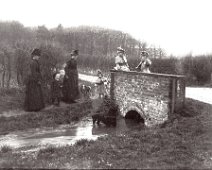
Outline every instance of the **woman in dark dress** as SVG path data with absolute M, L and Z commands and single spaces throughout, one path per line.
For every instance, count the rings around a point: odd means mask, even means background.
M 38 61 L 40 57 L 41 53 L 42 52 L 38 49 L 34 49 L 31 55 L 32 56 L 32 60 L 30 64 L 30 72 L 27 78 L 26 85 L 26 92 L 24 106 L 25 111 L 38 111 L 44 108 L 45 107 L 43 95 L 41 85 L 42 75 L 41 77 L 40 65 Z
M 65 74 L 63 84 L 63 101 L 67 103 L 75 103 L 75 101 L 78 97 L 79 96 L 78 81 L 78 77 L 77 62 L 76 60 L 78 56 L 78 50 L 73 50 L 70 55 L 71 55 L 71 59 L 66 63 L 65 70 Z

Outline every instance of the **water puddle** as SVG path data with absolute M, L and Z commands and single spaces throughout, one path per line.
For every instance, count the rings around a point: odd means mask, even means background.
M 33 148 L 45 148 L 45 147 L 50 145 L 59 146 L 71 145 L 75 143 L 79 140 L 82 139 L 92 140 L 96 140 L 98 137 L 110 134 L 118 135 L 122 133 L 127 130 L 142 130 L 143 126 L 144 125 L 136 123 L 132 120 L 128 120 L 120 117 L 117 120 L 117 126 L 115 127 L 107 127 L 101 123 L 98 127 L 98 125 L 93 125 L 92 120 L 93 119 L 89 116 L 84 118 L 76 124 L 72 125 L 61 125 L 60 127 L 53 129 L 55 128 L 48 128 L 36 129 L 24 131 L 20 131 L 0 136 L 0 147 L 3 146 L 9 146 L 15 148 L 28 148 L 26 147 Z
M 3 111 L 0 115 L 0 117 L 7 117 L 18 116 L 23 115 L 28 113 L 22 110 L 18 109 L 16 110 Z

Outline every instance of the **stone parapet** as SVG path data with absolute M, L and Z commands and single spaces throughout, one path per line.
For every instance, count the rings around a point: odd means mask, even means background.
M 144 120 L 146 126 L 153 126 L 164 122 L 168 120 L 169 114 L 172 114 L 176 110 L 184 106 L 185 99 L 185 77 L 181 75 L 158 74 L 156 73 L 144 73 L 132 71 L 127 72 L 123 71 L 119 71 L 111 70 L 111 87 L 110 94 L 111 98 L 115 99 L 120 109 L 121 115 L 125 117 L 128 112 L 133 110 L 139 113 Z

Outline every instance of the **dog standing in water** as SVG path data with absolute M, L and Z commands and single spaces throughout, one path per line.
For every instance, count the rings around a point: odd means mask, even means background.
M 92 117 L 93 121 L 93 125 L 95 125 L 96 121 L 99 126 L 100 122 L 101 122 L 107 126 L 116 126 L 116 118 L 118 114 L 118 107 L 110 107 L 110 108 L 107 113 L 108 114 L 102 114 L 98 113 L 93 115 Z
M 98 126 L 100 123 L 101 122 L 107 126 L 116 126 L 116 117 L 112 116 L 109 116 L 101 114 L 95 114 L 92 116 L 93 122 L 93 126 L 97 121 Z

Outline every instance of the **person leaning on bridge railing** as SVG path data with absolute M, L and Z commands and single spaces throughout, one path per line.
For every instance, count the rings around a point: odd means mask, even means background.
M 149 58 L 149 53 L 146 51 L 141 51 L 140 56 L 141 61 L 140 62 L 136 68 L 137 69 L 138 69 L 142 72 L 146 73 L 150 73 L 150 69 L 149 69 L 152 63 L 150 59 Z
M 118 47 L 117 50 L 117 56 L 115 58 L 115 62 L 116 66 L 114 68 L 115 70 L 130 71 L 128 63 L 126 58 L 125 51 L 125 50 L 120 47 Z

